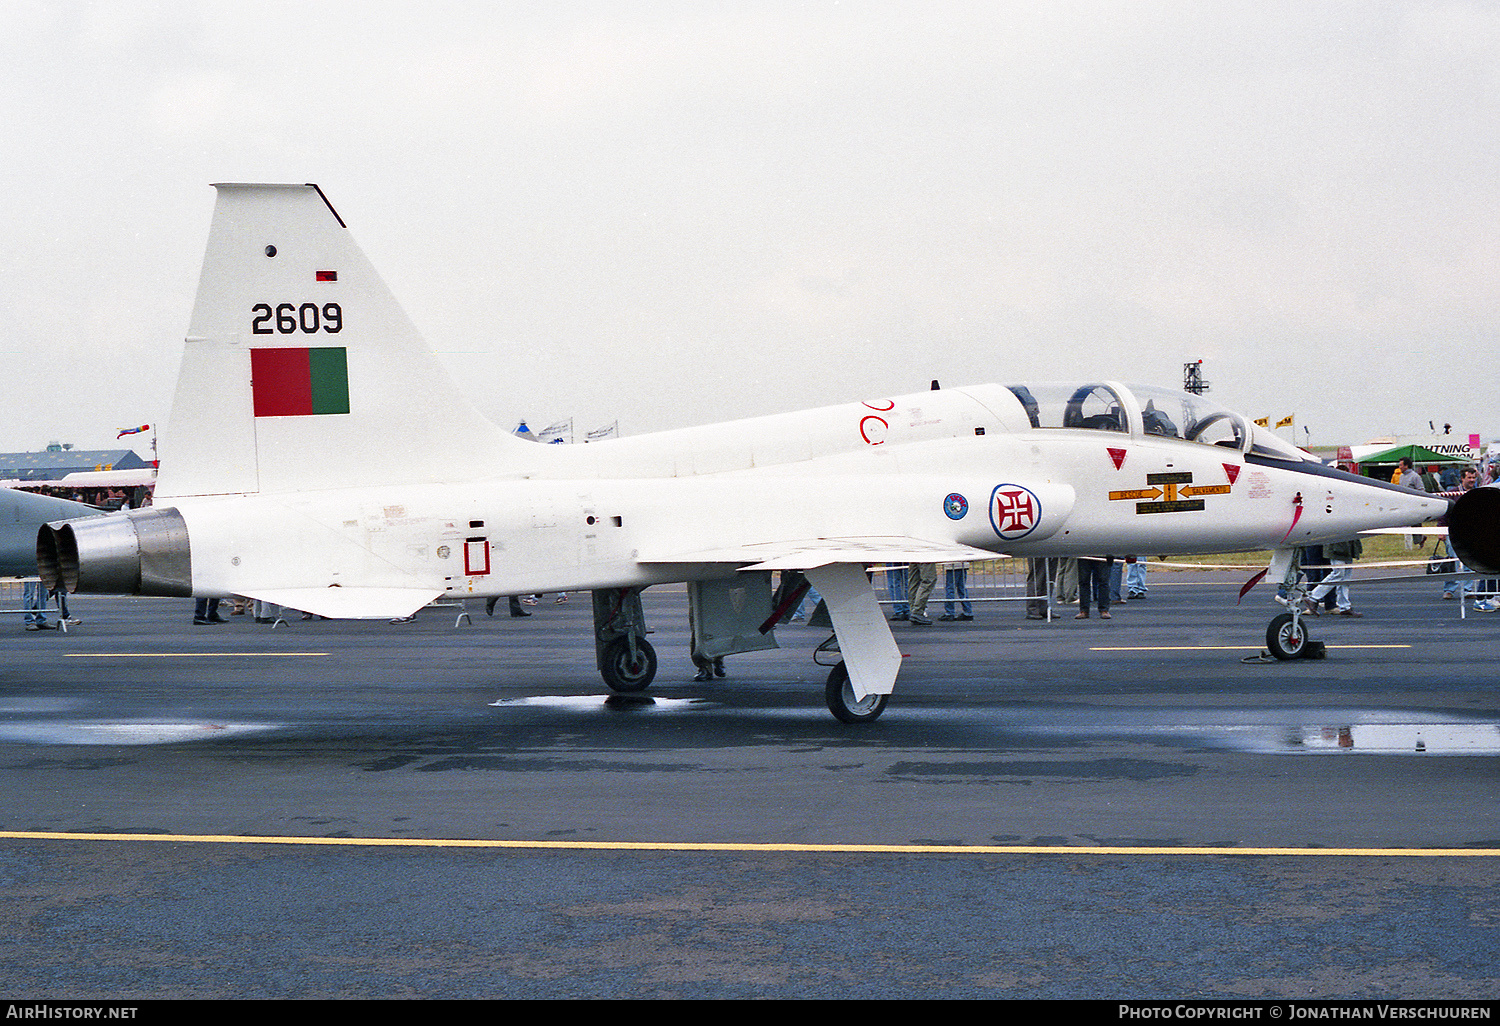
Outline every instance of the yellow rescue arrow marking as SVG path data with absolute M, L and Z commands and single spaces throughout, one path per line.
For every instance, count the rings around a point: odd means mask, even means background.
M 1136 501 L 1136 512 L 1142 514 L 1179 512 L 1203 510 L 1206 506 L 1200 496 L 1231 494 L 1232 484 L 1192 485 L 1193 472 L 1176 471 L 1150 474 L 1146 476 L 1148 488 L 1114 490 L 1107 493 L 1110 500 Z

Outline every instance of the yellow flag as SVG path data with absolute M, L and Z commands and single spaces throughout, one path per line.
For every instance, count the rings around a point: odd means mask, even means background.
M 1277 429 L 1293 424 L 1294 419 L 1294 415 L 1289 415 L 1282 418 L 1275 424 Z
M 1264 417 L 1253 420 L 1255 425 L 1265 427 L 1269 427 L 1269 417 Z

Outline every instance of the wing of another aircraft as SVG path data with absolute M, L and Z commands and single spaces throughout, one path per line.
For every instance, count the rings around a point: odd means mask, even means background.
M 1424 525 L 1419 527 L 1403 528 L 1379 528 L 1364 530 L 1358 533 L 1362 536 L 1385 535 L 1400 535 L 1445 536 L 1449 533 L 1447 526 Z
M 0 490 L 0 576 L 31 576 L 37 573 L 37 532 L 46 522 L 101 515 L 101 511 L 92 506 L 64 499 L 6 488 Z
M 805 570 L 837 563 L 875 564 L 880 563 L 906 564 L 912 563 L 960 562 L 1000 558 L 1002 554 L 950 541 L 934 541 L 900 536 L 862 536 L 858 537 L 829 537 L 773 542 L 748 543 L 687 552 L 678 552 L 641 556 L 640 562 L 653 564 L 674 563 L 752 563 L 743 570 Z

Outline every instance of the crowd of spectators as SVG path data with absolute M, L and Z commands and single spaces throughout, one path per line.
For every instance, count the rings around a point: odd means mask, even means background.
M 114 511 L 123 508 L 140 508 L 151 504 L 151 489 L 145 485 L 132 488 L 110 487 L 63 487 L 59 485 L 26 484 L 19 486 L 16 490 L 79 502 L 107 511 Z

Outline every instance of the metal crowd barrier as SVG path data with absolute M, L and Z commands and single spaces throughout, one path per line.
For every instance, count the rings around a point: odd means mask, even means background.
M 0 578 L 0 614 L 17 615 L 24 616 L 31 613 L 42 613 L 49 623 L 53 623 L 66 634 L 69 623 L 62 617 L 50 595 L 44 596 L 42 609 L 25 609 L 25 586 L 29 583 L 38 584 L 40 579 L 34 576 L 27 578 Z
M 1037 601 L 1047 605 L 1047 616 L 1051 617 L 1051 606 L 1056 603 L 1051 578 L 1044 594 L 1033 596 L 1027 595 L 1028 560 L 1023 559 L 1001 558 L 964 564 L 938 563 L 936 581 L 928 605 L 929 615 L 937 607 L 952 601 L 957 612 L 962 602 L 977 603 L 1017 601 Z M 902 579 L 899 572 L 906 571 L 907 589 L 910 583 L 910 573 L 906 566 L 878 566 L 873 569 L 872 586 L 881 605 L 886 606 L 907 602 L 908 590 L 900 590 L 898 595 L 893 597 L 890 590 L 891 578 Z M 968 598 L 947 598 L 947 571 L 966 567 L 965 584 Z M 1055 575 L 1055 561 L 1050 561 Z

